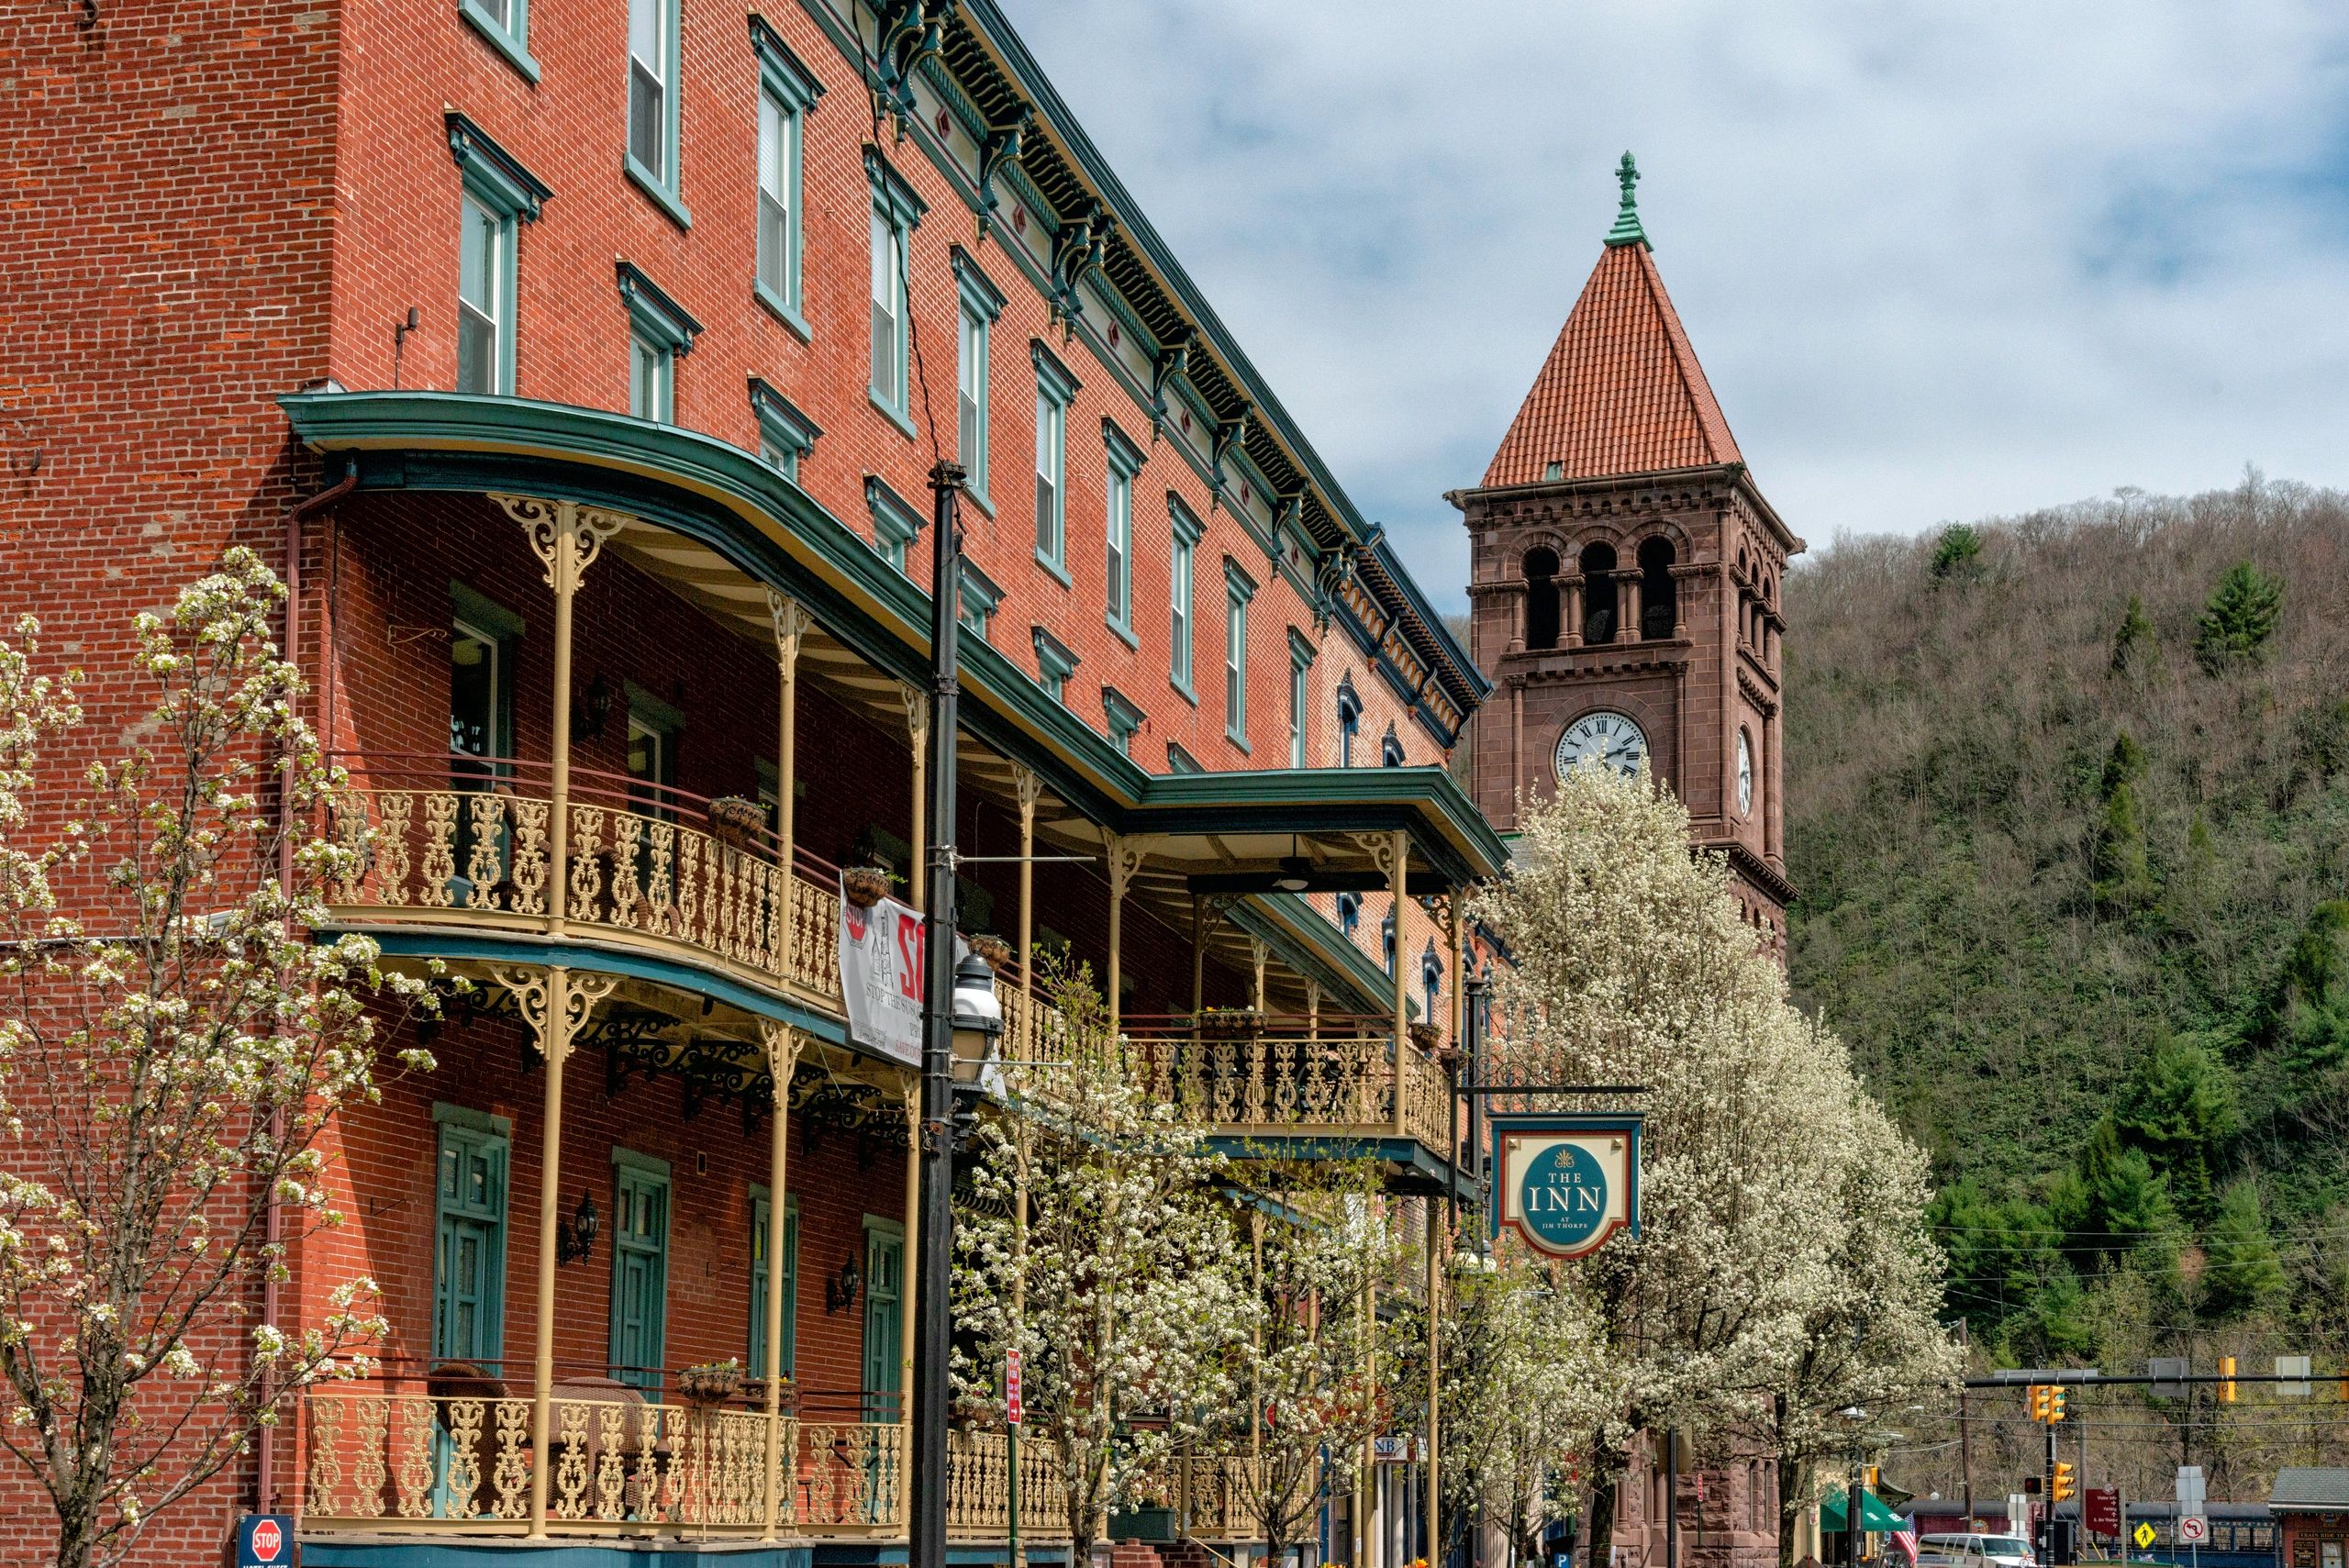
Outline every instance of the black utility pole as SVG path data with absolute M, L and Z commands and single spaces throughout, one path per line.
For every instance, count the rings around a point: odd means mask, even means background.
M 960 466 L 941 459 L 930 473 L 934 497 L 932 606 L 927 817 L 930 838 L 925 905 L 925 988 L 918 1206 L 918 1302 L 914 1376 L 910 1543 L 911 1568 L 946 1568 L 948 1496 L 948 1378 L 953 1170 L 952 1032 L 955 971 L 956 750 L 958 668 L 959 494 L 965 476 Z

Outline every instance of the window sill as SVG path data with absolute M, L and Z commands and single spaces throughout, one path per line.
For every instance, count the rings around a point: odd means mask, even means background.
M 1252 754 L 1252 749 L 1244 736 L 1227 729 L 1226 740 L 1244 755 Z
M 907 439 L 915 439 L 917 435 L 915 427 L 908 417 L 885 403 L 868 387 L 868 402 L 873 408 L 881 414 Z
M 690 213 L 678 196 L 648 170 L 630 153 L 624 153 L 624 168 L 628 176 L 663 213 L 682 228 L 690 229 L 692 221 Z
M 812 330 L 807 322 L 761 279 L 754 278 L 753 294 L 758 302 L 805 343 L 812 343 Z
M 541 70 L 524 45 L 472 0 L 459 0 L 458 7 L 461 17 L 484 37 L 526 81 L 534 85 L 540 82 Z
M 1138 639 L 1128 625 L 1113 615 L 1105 615 L 1105 624 L 1119 639 L 1137 651 L 1139 648 Z
M 1194 689 L 1187 682 L 1170 676 L 1170 686 L 1185 702 L 1194 707 L 1197 706 L 1197 698 Z
M 1063 564 L 1038 550 L 1035 553 L 1035 560 L 1044 570 L 1064 588 L 1073 587 L 1073 580 Z
M 966 478 L 963 494 L 979 507 L 982 513 L 991 520 L 996 518 L 996 508 L 990 498 L 984 491 L 970 484 Z

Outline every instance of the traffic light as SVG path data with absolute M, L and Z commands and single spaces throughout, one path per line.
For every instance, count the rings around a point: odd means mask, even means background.
M 2066 1391 L 2062 1385 L 2052 1385 L 2046 1391 L 2049 1396 L 2047 1419 L 2050 1423 L 2062 1422 L 2065 1418 Z
M 2237 1386 L 2234 1380 L 2237 1369 L 2236 1358 L 2232 1356 L 2221 1356 L 2219 1360 L 2219 1372 L 2222 1380 L 2218 1386 L 2218 1402 L 2232 1404 L 2237 1402 Z
M 2076 1488 L 2074 1466 L 2069 1462 L 2059 1461 L 2054 1466 L 2053 1485 L 2053 1500 L 2059 1503 L 2072 1499 L 2076 1494 Z
M 2049 1418 L 2051 1389 L 2047 1386 L 2034 1385 L 2028 1387 L 2029 1410 L 2031 1418 L 2035 1422 L 2046 1422 Z

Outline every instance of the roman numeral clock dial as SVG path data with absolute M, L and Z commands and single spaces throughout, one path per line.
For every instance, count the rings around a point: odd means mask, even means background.
M 1602 710 L 1586 714 L 1574 722 L 1560 738 L 1555 755 L 1555 769 L 1562 779 L 1575 767 L 1587 763 L 1631 776 L 1648 755 L 1648 740 L 1636 721 L 1619 712 Z

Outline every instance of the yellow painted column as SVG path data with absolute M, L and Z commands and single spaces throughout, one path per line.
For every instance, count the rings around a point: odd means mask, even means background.
M 492 973 L 514 995 L 523 1018 L 539 1043 L 544 1065 L 538 1273 L 534 1333 L 532 1453 L 529 1539 L 545 1539 L 551 1439 L 552 1344 L 560 1215 L 561 1147 L 564 1066 L 575 1035 L 596 1003 L 614 989 L 615 976 L 574 973 L 563 966 L 542 969 L 497 968 Z
M 772 1082 L 770 1162 L 771 1166 L 767 1249 L 767 1284 L 763 1327 L 766 1352 L 764 1365 L 755 1370 L 765 1379 L 765 1493 L 763 1540 L 775 1540 L 782 1512 L 783 1475 L 781 1396 L 781 1343 L 785 1309 L 785 1290 L 784 1248 L 786 1232 L 788 1112 L 792 1083 L 803 1042 L 797 1031 L 785 1025 L 763 1021 L 761 1029 Z
M 1404 1070 L 1407 1051 L 1410 1049 L 1408 1034 L 1408 959 L 1404 912 L 1408 902 L 1408 844 L 1406 835 L 1400 829 L 1389 835 L 1386 868 L 1389 875 L 1395 938 L 1393 971 L 1393 1030 L 1394 1052 L 1392 1110 L 1394 1132 L 1402 1137 L 1407 1124 L 1407 1076 Z
M 545 581 L 554 593 L 551 709 L 550 720 L 550 767 L 549 878 L 546 916 L 548 934 L 560 936 L 565 929 L 569 872 L 568 861 L 571 688 L 572 684 L 573 597 L 585 571 L 599 553 L 602 544 L 629 520 L 624 515 L 573 503 L 494 493 L 491 497 L 524 530 L 545 569 Z
M 1121 1007 L 1122 908 L 1133 873 L 1142 860 L 1143 845 L 1140 840 L 1105 832 L 1104 839 L 1108 872 L 1108 917 L 1106 1005 L 1112 1044 L 1121 1030 Z
M 1367 1270 L 1360 1294 L 1360 1337 L 1367 1400 L 1364 1432 L 1359 1454 L 1359 1479 L 1353 1512 L 1354 1555 L 1352 1568 L 1370 1568 L 1369 1548 L 1373 1539 L 1371 1522 L 1375 1485 L 1375 1439 L 1376 1432 L 1377 1389 L 1375 1326 L 1375 1284 Z
M 1041 794 L 1041 779 L 1032 770 L 1015 766 L 1014 778 L 1020 819 L 1018 923 L 1016 950 L 1021 969 L 1019 990 L 1024 996 L 1033 995 L 1033 968 L 1032 939 L 1034 831 L 1036 812 Z
M 912 862 L 906 873 L 907 884 L 906 902 L 918 911 L 926 909 L 927 884 L 927 747 L 930 718 L 929 695 L 907 685 L 901 692 L 907 718 L 912 755 L 912 806 L 909 856 Z

